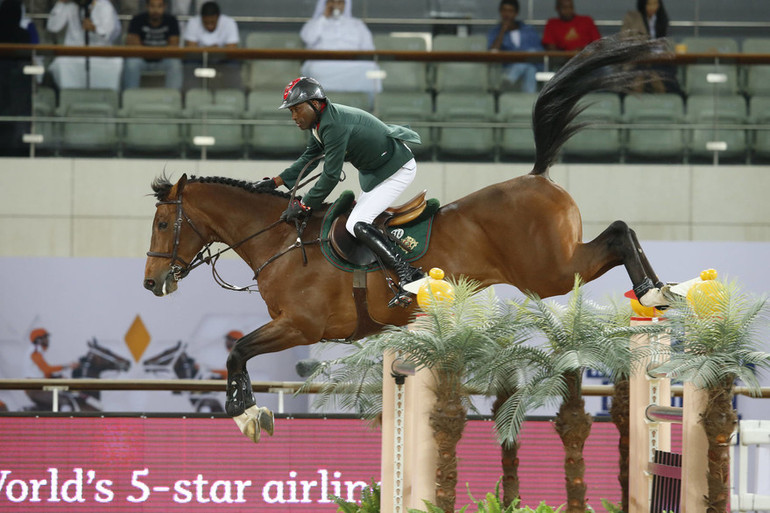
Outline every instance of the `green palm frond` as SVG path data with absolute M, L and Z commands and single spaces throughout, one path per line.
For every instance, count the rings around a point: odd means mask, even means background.
M 708 297 L 696 297 L 693 303 L 684 298 L 677 300 L 666 314 L 671 333 L 671 346 L 656 347 L 660 358 L 666 361 L 657 370 L 677 379 L 691 382 L 700 388 L 713 388 L 728 380 L 740 379 L 755 393 L 759 393 L 759 383 L 756 377 L 757 371 L 770 368 L 770 354 L 760 350 L 761 342 L 760 329 L 768 323 L 767 297 L 753 297 L 741 291 L 735 282 L 720 282 L 723 290 Z

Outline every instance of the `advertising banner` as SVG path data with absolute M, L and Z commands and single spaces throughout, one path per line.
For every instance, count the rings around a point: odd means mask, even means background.
M 309 513 L 336 512 L 333 496 L 358 502 L 363 487 L 380 480 L 380 432 L 359 419 L 277 419 L 274 437 L 266 436 L 256 445 L 241 435 L 230 418 L 54 418 L 0 417 L 0 512 L 100 512 L 109 511 L 173 513 L 195 511 Z M 555 507 L 564 501 L 563 449 L 550 421 L 527 421 L 521 436 L 520 473 L 523 502 L 535 508 L 542 500 Z M 501 473 L 500 450 L 494 438 L 492 421 L 471 420 L 459 447 L 458 507 L 471 502 L 465 487 L 479 500 L 494 490 Z M 596 422 L 585 449 L 589 504 L 599 509 L 602 497 L 617 503 L 620 493 L 617 477 L 617 431 L 612 423 Z

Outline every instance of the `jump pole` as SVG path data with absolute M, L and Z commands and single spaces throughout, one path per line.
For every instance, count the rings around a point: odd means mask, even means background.
M 403 385 L 398 385 L 391 374 L 394 362 L 398 357 L 393 353 L 385 353 L 383 363 L 383 398 L 381 464 L 381 512 L 406 513 L 408 508 L 425 509 L 423 498 L 435 503 L 435 473 L 437 465 L 437 449 L 428 420 L 430 412 L 435 402 L 435 396 L 432 391 L 433 377 L 428 369 L 419 370 L 412 376 L 406 377 Z M 399 421 L 399 413 L 402 417 Z
M 430 369 L 405 370 L 401 364 L 403 356 L 391 352 L 383 354 L 383 389 L 381 465 L 381 512 L 406 513 L 410 508 L 419 509 L 426 508 L 423 499 L 435 503 L 435 478 L 438 461 L 438 450 L 429 421 L 430 415 L 435 403 L 435 379 Z M 443 280 L 444 272 L 434 267 L 430 272 L 430 276 L 417 293 L 417 302 L 423 309 L 431 301 L 453 300 L 454 292 L 450 284 Z
M 629 414 L 629 513 L 649 513 L 652 483 L 651 475 L 648 471 L 648 463 L 653 461 L 654 450 L 670 451 L 670 424 L 649 421 L 645 413 L 649 405 L 670 406 L 670 380 L 650 376 L 647 371 L 650 361 L 644 361 L 632 369 L 629 384 L 630 401 Z M 650 345 L 649 335 L 634 335 L 630 342 L 632 350 Z M 631 326 L 657 323 L 659 318 L 635 317 L 631 321 Z M 668 337 L 659 337 L 657 343 L 668 344 Z

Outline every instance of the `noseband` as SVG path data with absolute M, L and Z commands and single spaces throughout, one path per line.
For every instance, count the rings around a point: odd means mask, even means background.
M 210 247 L 210 243 L 204 245 L 204 247 L 191 262 L 187 262 L 178 255 L 178 250 L 183 220 L 186 221 L 202 241 L 206 240 L 185 212 L 183 207 L 181 193 L 176 200 L 160 201 L 155 204 L 156 208 L 163 205 L 177 205 L 177 215 L 174 224 L 174 239 L 172 253 L 167 253 L 151 251 L 146 252 L 148 257 L 169 258 L 171 261 L 170 270 L 175 281 L 179 281 L 195 268 L 205 262 L 203 255 Z

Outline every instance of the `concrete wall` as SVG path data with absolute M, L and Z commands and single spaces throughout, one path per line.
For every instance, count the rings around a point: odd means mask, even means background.
M 284 161 L 191 161 L 39 158 L 35 159 L 0 159 L 0 256 L 65 257 L 142 257 L 148 248 L 154 205 L 149 186 L 152 179 L 164 171 L 175 181 L 182 173 L 225 176 L 253 180 L 277 174 L 288 164 Z M 697 166 L 559 165 L 552 170 L 552 177 L 573 195 L 583 214 L 585 240 L 593 238 L 615 219 L 623 219 L 635 228 L 641 240 L 690 241 L 770 241 L 770 203 L 766 200 L 770 186 L 770 166 Z M 423 163 L 418 165 L 418 177 L 409 192 L 427 188 L 430 196 L 439 198 L 443 204 L 485 186 L 529 171 L 530 166 L 521 164 Z M 348 177 L 338 188 L 358 191 L 355 169 L 346 166 Z

